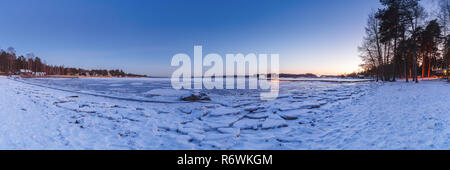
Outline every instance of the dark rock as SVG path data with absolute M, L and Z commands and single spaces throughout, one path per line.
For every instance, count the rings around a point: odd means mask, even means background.
M 197 101 L 209 101 L 212 99 L 204 93 L 198 92 L 193 92 L 195 93 L 188 94 L 184 96 L 181 97 L 181 100 L 186 101 L 192 101 L 190 102 Z

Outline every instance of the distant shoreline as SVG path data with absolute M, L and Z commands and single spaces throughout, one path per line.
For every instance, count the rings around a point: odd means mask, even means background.
M 45 76 L 19 76 L 17 77 L 24 78 L 151 78 L 149 77 L 126 77 L 128 76 L 122 77 L 106 76 L 83 76 L 67 75 L 49 75 Z

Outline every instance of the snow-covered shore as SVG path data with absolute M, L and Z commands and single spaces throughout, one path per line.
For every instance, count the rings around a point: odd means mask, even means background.
M 48 83 L 29 81 L 20 82 L 0 76 L 0 149 L 450 149 L 450 112 L 450 85 L 442 81 L 424 81 L 418 84 L 412 83 L 407 84 L 402 82 L 379 84 L 372 82 L 344 83 L 309 82 L 282 82 L 280 98 L 273 101 L 263 102 L 256 100 L 258 96 L 251 92 L 243 91 L 232 92 L 226 91 L 213 91 L 208 93 L 212 100 L 207 102 L 184 102 L 178 100 L 178 93 L 168 88 L 157 87 L 144 94 L 148 96 L 136 96 L 130 100 L 126 100 L 100 92 L 92 95 L 82 89 L 64 88 L 64 82 L 55 87 Z M 154 80 L 147 82 L 127 81 L 134 89 L 147 84 L 167 84 Z M 120 91 L 123 83 L 112 81 L 109 85 L 111 89 Z M 144 97 L 149 99 L 139 101 Z

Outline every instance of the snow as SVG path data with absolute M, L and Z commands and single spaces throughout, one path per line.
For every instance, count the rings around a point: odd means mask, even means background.
M 159 96 L 174 97 L 180 97 L 189 92 L 186 92 L 181 90 L 169 89 L 154 89 L 144 93 L 147 97 Z
M 365 81 L 338 80 L 334 81 L 280 81 L 280 97 L 275 101 L 259 101 L 259 90 L 202 90 L 212 101 L 183 102 L 179 97 L 188 94 L 198 93 L 198 91 L 180 90 L 171 90 L 169 79 L 160 78 L 126 79 L 103 78 L 99 79 L 23 79 L 17 80 L 0 77 L 0 145 L 0 149 L 140 149 L 312 149 L 450 149 L 450 139 L 449 116 L 450 85 L 444 81 L 436 80 L 423 81 L 417 84 L 401 82 L 389 83 L 380 83 Z

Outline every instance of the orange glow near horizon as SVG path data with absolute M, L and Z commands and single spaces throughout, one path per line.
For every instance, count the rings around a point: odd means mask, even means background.
M 319 69 L 315 69 L 293 70 L 280 70 L 280 73 L 289 74 L 304 74 L 311 73 L 317 75 L 340 75 L 363 71 L 362 70 L 361 68 L 352 68 L 344 70 L 345 69 L 340 69 L 336 71 L 334 70 L 323 69 L 317 68 Z
M 313 51 L 302 51 L 298 50 L 292 51 L 284 55 L 280 55 L 280 73 L 295 74 L 301 74 L 310 73 L 318 75 L 337 75 L 348 74 L 356 72 L 363 71 L 359 66 L 362 62 L 358 56 L 359 55 L 357 49 L 352 49 L 338 50 L 325 50 L 321 52 Z M 357 46 L 357 43 L 354 44 Z

